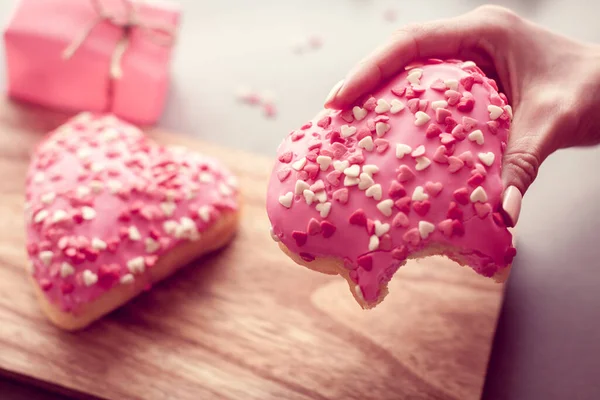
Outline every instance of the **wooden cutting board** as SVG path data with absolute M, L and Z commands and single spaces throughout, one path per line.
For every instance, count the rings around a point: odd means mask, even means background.
M 390 285 L 390 293 L 385 302 L 372 311 L 362 311 L 351 297 L 344 279 L 322 275 L 297 266 L 279 251 L 269 235 L 265 204 L 266 185 L 272 161 L 265 158 L 161 132 L 148 133 L 161 143 L 181 144 L 222 159 L 239 177 L 245 202 L 241 227 L 235 241 L 225 249 L 186 268 L 86 330 L 75 334 L 62 332 L 48 323 L 39 309 L 25 271 L 23 204 L 24 178 L 31 151 L 46 131 L 59 125 L 66 116 L 0 102 L 0 352 L 0 373 L 77 395 L 116 399 L 479 399 L 502 295 L 502 287 L 442 258 L 432 258 L 402 267 Z

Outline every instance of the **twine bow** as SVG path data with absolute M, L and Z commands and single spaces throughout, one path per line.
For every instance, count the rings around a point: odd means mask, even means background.
M 122 35 L 113 52 L 111 58 L 109 75 L 113 79 L 120 79 L 123 74 L 121 66 L 121 60 L 130 43 L 130 37 L 134 28 L 140 29 L 146 32 L 146 37 L 157 45 L 167 47 L 172 46 L 175 39 L 175 29 L 170 25 L 155 23 L 148 21 L 142 21 L 139 17 L 137 6 L 132 0 L 121 0 L 126 10 L 125 18 L 119 19 L 119 12 L 108 12 L 101 4 L 101 0 L 90 0 L 97 15 L 90 23 L 64 50 L 61 57 L 66 60 L 70 59 L 81 46 L 96 26 L 101 23 L 106 22 L 121 29 Z

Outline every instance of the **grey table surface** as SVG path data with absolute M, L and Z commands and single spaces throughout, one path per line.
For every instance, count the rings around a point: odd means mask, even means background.
M 202 139 L 272 156 L 283 135 L 317 112 L 330 88 L 360 59 L 385 39 L 396 27 L 406 23 L 460 14 L 483 3 L 477 0 L 388 1 L 384 0 L 225 0 L 213 1 L 183 0 L 184 18 L 180 37 L 173 62 L 173 81 L 166 110 L 159 124 L 163 127 Z M 597 242 L 600 223 L 600 148 L 559 151 L 548 159 L 525 199 L 518 229 L 518 254 L 509 282 L 496 336 L 484 392 L 484 399 L 600 399 L 600 311 L 600 247 Z M 586 41 L 600 41 L 598 22 L 600 3 L 593 0 L 505 0 L 495 2 L 512 8 L 524 16 L 565 34 Z M 236 101 L 235 93 L 239 86 L 247 86 L 273 97 L 278 110 L 277 118 L 265 119 L 260 109 L 245 106 Z M 0 379 L 0 399 L 59 399 L 44 391 L 6 379 Z M 323 41 L 322 48 L 301 54 L 293 52 L 293 44 L 317 34 Z M 0 18 L 5 20 L 16 0 L 1 0 Z M 0 51 L 0 90 L 5 87 L 4 56 Z M 397 19 L 393 22 L 385 21 L 382 14 L 389 9 L 397 10 Z

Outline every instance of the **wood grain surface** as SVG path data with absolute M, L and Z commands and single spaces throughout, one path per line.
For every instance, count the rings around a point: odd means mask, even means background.
M 269 235 L 265 204 L 266 185 L 272 162 L 268 159 L 162 132 L 148 133 L 162 143 L 182 144 L 222 159 L 239 177 L 245 202 L 240 230 L 232 245 L 186 268 L 86 330 L 75 334 L 62 332 L 47 322 L 39 309 L 25 271 L 23 204 L 24 178 L 31 151 L 46 131 L 59 125 L 67 116 L 0 102 L 0 298 L 0 372 L 83 396 L 116 399 L 475 399 L 480 397 L 503 287 L 439 257 L 404 266 L 390 283 L 390 296 L 374 310 L 362 311 L 353 299 L 343 278 L 321 275 L 295 265 L 277 247 Z

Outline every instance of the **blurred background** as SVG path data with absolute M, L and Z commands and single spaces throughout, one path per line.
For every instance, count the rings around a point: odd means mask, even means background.
M 172 64 L 172 85 L 159 127 L 198 138 L 272 157 L 282 137 L 318 112 L 328 91 L 358 61 L 386 39 L 395 28 L 407 23 L 457 15 L 487 2 L 476 0 L 395 0 L 220 0 L 214 1 L 182 0 L 183 20 Z M 596 149 L 557 152 L 546 162 L 525 200 L 517 235 L 519 252 L 509 284 L 496 338 L 484 396 L 489 399 L 600 399 L 600 387 L 596 375 L 600 368 L 600 318 L 597 310 L 600 303 L 600 247 L 598 243 L 600 184 L 600 151 Z M 594 0 L 506 0 L 493 2 L 511 8 L 524 16 L 559 32 L 582 40 L 598 42 L 600 38 L 598 19 L 600 3 Z M 0 399 L 49 399 L 54 397 L 41 390 L 0 377 Z M 258 94 L 272 104 L 274 116 L 265 116 L 265 109 L 239 101 L 240 92 Z M 1 0 L 0 16 L 5 22 L 16 0 Z M 0 52 L 0 90 L 6 87 L 4 55 Z

